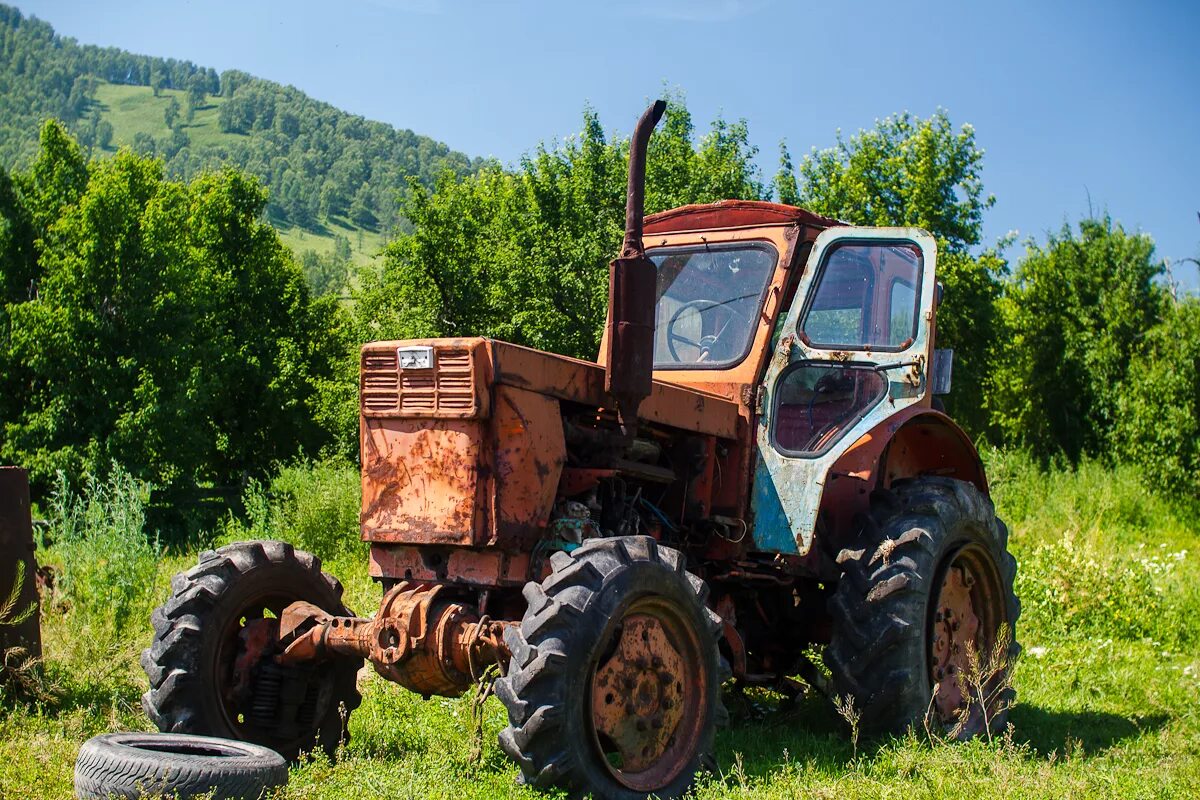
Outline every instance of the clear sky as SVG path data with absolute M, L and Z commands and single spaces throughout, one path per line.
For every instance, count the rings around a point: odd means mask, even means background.
M 607 129 L 627 132 L 647 101 L 666 85 L 682 89 L 700 130 L 716 116 L 747 119 L 766 179 L 775 171 L 778 141 L 786 139 L 795 156 L 833 143 L 837 129 L 851 133 L 891 113 L 906 110 L 924 116 L 943 106 L 956 124 L 971 122 L 986 153 L 983 184 L 998 200 L 985 217 L 986 244 L 1012 230 L 1038 237 L 1095 209 L 1154 236 L 1163 258 L 1200 258 L 1200 0 L 1125 2 L 788 2 L 784 0 L 603 0 L 579 3 L 451 0 L 246 0 L 83 2 L 76 0 L 6 0 L 81 41 L 243 71 L 290 85 L 346 110 L 423 133 L 471 155 L 490 155 L 510 163 L 538 143 L 578 131 L 585 102 L 596 108 Z M 1177 274 L 1192 290 L 1200 286 L 1196 267 L 1180 263 Z

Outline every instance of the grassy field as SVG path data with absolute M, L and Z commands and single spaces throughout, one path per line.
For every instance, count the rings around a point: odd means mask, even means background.
M 230 145 L 245 137 L 241 134 L 221 132 L 218 113 L 225 99 L 218 95 L 207 97 L 204 106 L 197 109 L 191 122 L 186 122 L 186 91 L 162 89 L 157 97 L 151 87 L 114 84 L 100 81 L 95 93 L 96 107 L 102 118 L 113 126 L 113 137 L 109 152 L 114 152 L 118 147 L 132 144 L 137 133 L 145 133 L 157 140 L 168 134 L 164 114 L 172 98 L 177 101 L 181 110 L 181 127 L 188 137 L 192 148 Z M 324 255 L 333 252 L 335 236 L 344 236 L 350 243 L 353 263 L 367 266 L 386 242 L 382 233 L 357 228 L 343 220 L 326 220 L 319 230 L 307 230 L 293 226 L 277 225 L 282 239 L 296 254 L 310 249 Z
M 1194 797 L 1200 795 L 1200 578 L 1196 519 L 1146 491 L 1132 472 L 1085 465 L 1076 471 L 1041 472 L 1018 454 L 991 453 L 989 471 L 1000 512 L 1010 523 L 1024 609 L 1018 635 L 1025 649 L 1014 676 L 1019 699 L 1006 737 L 960 745 L 931 741 L 924 733 L 878 742 L 851 743 L 845 725 L 824 698 L 814 695 L 785 710 L 770 696 L 728 697 L 735 724 L 718 737 L 719 772 L 703 779 L 695 793 L 700 798 L 738 797 L 899 798 L 1071 798 Z M 102 731 L 148 727 L 138 707 L 144 679 L 135 661 L 150 635 L 145 612 L 165 596 L 170 575 L 194 562 L 194 553 L 141 556 L 120 530 L 138 527 L 138 514 L 107 514 L 114 498 L 136 504 L 133 494 L 112 490 L 106 501 L 76 508 L 84 533 L 67 532 L 42 559 L 59 564 L 74 581 L 46 614 L 46 678 L 54 696 L 40 702 L 5 697 L 0 718 L 0 798 L 70 798 L 73 761 L 82 741 Z M 495 744 L 505 714 L 494 698 L 486 706 L 481 760 L 471 760 L 470 698 L 426 701 L 364 672 L 364 704 L 351 719 L 352 739 L 335 765 L 320 758 L 294 767 L 285 798 L 544 797 L 515 784 L 517 772 Z M 263 535 L 284 537 L 325 554 L 328 568 L 346 580 L 352 608 L 373 608 L 378 593 L 365 576 L 365 559 L 353 536 L 356 494 L 353 469 L 318 466 L 287 470 L 274 487 L 292 500 L 272 501 L 264 493 L 251 493 L 250 522 L 231 524 L 216 539 Z M 89 581 L 107 585 L 129 614 L 125 629 L 113 630 L 111 602 L 98 611 L 78 601 Z M 152 571 L 141 585 L 117 587 L 109 566 L 124 561 Z

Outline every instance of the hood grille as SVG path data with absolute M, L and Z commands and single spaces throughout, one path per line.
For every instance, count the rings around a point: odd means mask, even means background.
M 372 416 L 471 417 L 478 415 L 480 408 L 471 348 L 465 347 L 434 347 L 432 368 L 418 369 L 400 369 L 396 348 L 364 351 L 361 362 L 361 408 L 364 414 Z

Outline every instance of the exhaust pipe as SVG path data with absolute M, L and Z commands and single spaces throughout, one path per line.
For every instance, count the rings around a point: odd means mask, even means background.
M 646 152 L 651 134 L 666 109 L 666 101 L 656 100 L 642 115 L 635 128 L 630 147 L 625 233 L 620 256 L 610 263 L 609 317 L 605 366 L 605 389 L 614 399 L 622 432 L 630 442 L 636 433 L 638 407 L 651 391 L 652 383 L 656 296 L 656 268 L 646 256 L 642 238 L 644 211 Z

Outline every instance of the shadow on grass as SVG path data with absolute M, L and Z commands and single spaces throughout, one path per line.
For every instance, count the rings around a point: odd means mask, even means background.
M 787 760 L 810 763 L 823 771 L 839 771 L 853 759 L 854 750 L 845 724 L 826 700 L 817 696 L 801 697 L 792 704 L 764 694 L 727 692 L 724 699 L 730 714 L 730 728 L 719 731 L 716 744 L 716 757 L 722 771 L 728 771 L 738 755 L 742 760 L 742 770 L 746 776 L 753 778 L 765 777 L 776 771 Z M 870 753 L 872 746 L 860 741 L 860 751 Z
M 1138 716 L 1124 716 L 1106 712 L 1088 711 L 1054 711 L 1030 705 L 1017 705 L 1009 716 L 1015 730 L 1014 741 L 1027 743 L 1043 757 L 1055 751 L 1062 753 L 1077 746 L 1086 755 L 1093 755 L 1147 732 L 1157 731 L 1164 726 L 1168 718 L 1164 715 Z
M 731 713 L 731 727 L 718 733 L 716 758 L 723 770 L 728 770 L 740 754 L 743 772 L 750 777 L 765 777 L 778 770 L 785 760 L 806 762 L 819 770 L 836 773 L 849 769 L 855 754 L 847 726 L 826 699 L 819 697 L 802 698 L 793 705 L 727 693 L 725 699 Z M 1015 743 L 1027 746 L 1040 757 L 1071 751 L 1091 756 L 1164 726 L 1169 719 L 1165 715 L 1128 716 L 1096 711 L 1055 711 L 1031 705 L 1017 705 L 1010 714 Z M 896 740 L 890 737 L 860 740 L 858 756 L 870 759 L 878 752 L 893 745 Z

